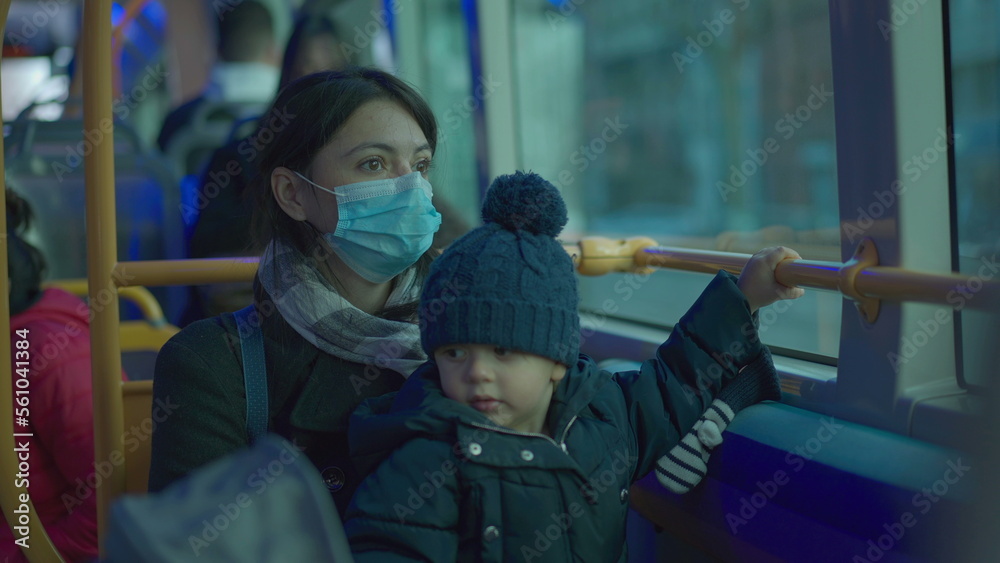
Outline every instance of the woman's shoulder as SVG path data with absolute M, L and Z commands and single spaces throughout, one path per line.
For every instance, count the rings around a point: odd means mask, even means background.
M 167 344 L 180 344 L 200 348 L 206 347 L 210 348 L 217 347 L 222 343 L 228 341 L 229 337 L 239 338 L 235 321 L 230 314 L 224 314 L 219 316 L 211 317 L 195 321 L 183 328 L 169 340 Z
M 199 362 L 210 364 L 214 364 L 221 360 L 225 361 L 227 354 L 237 350 L 236 343 L 239 338 L 235 323 L 228 314 L 196 321 L 185 327 L 167 341 L 160 350 L 157 360 L 158 368 L 160 364 L 172 364 L 178 362 L 190 365 Z
M 234 414 L 245 410 L 245 405 L 243 401 L 244 379 L 235 327 L 217 316 L 195 322 L 185 327 L 161 347 L 156 359 L 153 381 L 154 396 L 169 399 L 184 406 L 192 416 L 194 412 L 219 414 L 219 408 L 242 420 L 242 415 Z

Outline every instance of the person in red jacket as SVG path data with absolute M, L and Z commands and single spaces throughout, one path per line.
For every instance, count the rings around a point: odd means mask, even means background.
M 29 226 L 32 214 L 28 203 L 8 188 L 6 192 L 11 345 L 15 432 L 33 435 L 27 438 L 15 437 L 15 448 L 27 450 L 27 489 L 37 514 L 53 543 L 66 561 L 88 561 L 98 556 L 95 488 L 104 477 L 95 471 L 89 327 L 90 309 L 81 299 L 60 289 L 41 289 L 45 261 L 41 252 L 22 238 Z M 21 537 L 0 515 L 0 561 L 28 561 L 15 541 Z M 28 367 L 17 364 L 17 351 L 27 351 Z M 40 542 L 40 538 L 30 537 L 29 549 Z M 29 382 L 17 384 L 26 375 Z

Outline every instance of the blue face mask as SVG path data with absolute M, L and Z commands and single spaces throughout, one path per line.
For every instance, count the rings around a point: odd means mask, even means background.
M 385 283 L 416 262 L 431 246 L 434 234 L 441 225 L 441 217 L 432 204 L 432 187 L 419 171 L 391 179 L 361 182 L 339 186 L 335 191 L 322 187 L 296 171 L 296 174 L 317 188 L 336 196 L 339 215 L 336 230 L 322 236 L 342 261 L 363 278 L 374 283 Z

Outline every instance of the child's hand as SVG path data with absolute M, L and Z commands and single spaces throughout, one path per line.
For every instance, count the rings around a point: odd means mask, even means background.
M 780 246 L 766 248 L 754 254 L 743 269 L 738 280 L 738 286 L 747 298 L 752 313 L 758 309 L 782 299 L 795 299 L 804 295 L 804 289 L 796 287 L 789 287 L 777 282 L 774 272 L 776 267 L 782 260 L 802 258 L 795 250 Z

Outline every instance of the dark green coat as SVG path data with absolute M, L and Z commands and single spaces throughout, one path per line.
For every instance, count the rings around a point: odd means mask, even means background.
M 160 490 L 192 470 L 248 445 L 246 422 L 246 401 L 239 336 L 231 314 L 193 322 L 164 345 L 157 358 L 154 379 L 154 398 L 177 406 L 176 410 L 154 428 L 149 487 L 151 493 Z M 269 395 L 269 430 L 294 441 L 307 455 L 324 477 L 341 515 L 363 477 L 355 469 L 349 458 L 346 433 L 349 414 L 364 400 L 397 390 L 405 380 L 398 373 L 340 359 L 321 351 L 307 341 L 275 312 L 264 318 L 263 328 Z
M 382 461 L 357 492 L 344 525 L 357 561 L 490 561 L 614 562 L 626 560 L 625 535 L 629 488 L 694 425 L 724 382 L 746 366 L 741 378 L 774 369 L 756 337 L 755 321 L 732 276 L 720 273 L 672 332 L 670 337 L 638 371 L 613 374 L 600 369 L 584 355 L 557 387 L 547 418 L 554 438 L 508 430 L 491 423 L 482 413 L 443 396 L 436 366 L 429 362 L 415 372 L 396 396 L 365 402 L 351 419 L 351 450 L 363 471 Z M 702 392 L 695 378 L 704 373 Z

